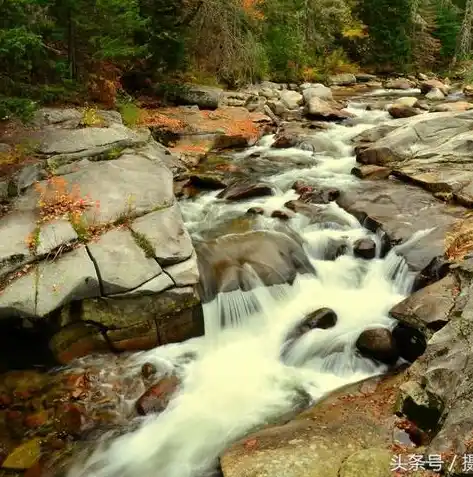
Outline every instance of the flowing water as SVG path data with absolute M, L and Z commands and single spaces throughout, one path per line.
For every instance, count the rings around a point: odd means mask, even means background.
M 304 239 L 306 252 L 317 273 L 299 276 L 292 285 L 263 286 L 253 276 L 253 290 L 221 293 L 211 302 L 204 305 L 205 336 L 184 343 L 164 346 L 128 357 L 127 367 L 137 370 L 145 362 L 155 363 L 161 370 L 177 373 L 182 379 L 181 389 L 162 414 L 141 419 L 134 430 L 97 447 L 93 453 L 70 469 L 67 477 L 200 477 L 211 473 L 220 454 L 233 442 L 259 426 L 295 409 L 308 397 L 314 402 L 336 388 L 387 371 L 385 367 L 355 353 L 355 342 L 361 332 L 370 327 L 394 327 L 394 321 L 388 317 L 388 310 L 409 293 L 412 278 L 402 258 L 393 250 L 383 259 L 379 258 L 380 239 L 362 227 L 355 219 L 332 202 L 326 209 L 337 218 L 338 226 L 310 225 L 305 217 L 296 214 L 288 221 L 289 227 Z M 269 216 L 272 210 L 284 209 L 282 204 L 298 196 L 289 186 L 298 178 L 319 185 L 348 189 L 358 181 L 349 173 L 355 162 L 350 139 L 375 123 L 389 120 L 383 111 L 365 111 L 359 103 L 348 106 L 357 117 L 351 126 L 335 125 L 325 131 L 314 132 L 324 146 L 316 153 L 301 149 L 278 150 L 277 155 L 297 160 L 298 166 L 267 178 L 274 186 L 277 195 L 232 203 L 216 199 L 217 192 L 206 193 L 180 204 L 187 226 L 196 239 L 204 238 L 233 218 L 243 216 L 249 207 L 262 207 L 267 213 L 257 218 L 259 228 L 274 229 L 279 222 Z M 281 350 L 288 332 L 308 313 L 322 307 L 330 307 L 339 316 L 336 326 L 330 329 L 314 329 L 301 337 L 281 360 Z M 329 240 L 342 237 L 351 245 L 359 238 L 372 237 L 378 245 L 378 257 L 370 262 L 355 258 L 350 251 L 334 261 L 323 261 L 321 256 Z M 234 163 L 243 163 L 256 152 L 269 161 L 277 152 L 270 147 L 274 137 L 266 136 L 256 146 L 233 156 Z

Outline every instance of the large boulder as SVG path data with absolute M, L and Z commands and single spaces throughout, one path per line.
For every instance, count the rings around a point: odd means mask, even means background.
M 331 89 L 321 84 L 313 84 L 306 88 L 302 92 L 305 103 L 309 103 L 312 98 L 315 97 L 319 98 L 323 100 L 333 100 L 333 95 Z
M 403 178 L 408 182 L 415 183 L 437 194 L 446 194 L 444 198 L 452 198 L 463 204 L 469 205 L 473 204 L 473 164 L 471 152 L 471 129 L 473 125 L 473 110 L 459 113 L 433 113 L 411 118 L 367 147 L 365 145 L 357 150 L 357 160 L 364 164 L 373 164 L 390 167 L 398 177 Z
M 133 131 L 120 124 L 113 114 L 108 114 L 110 126 L 74 129 L 76 115 L 70 111 L 56 112 L 52 110 L 37 118 L 43 140 L 38 146 L 44 164 L 48 164 L 51 177 L 31 185 L 19 196 L 11 199 L 10 210 L 0 221 L 0 318 L 11 320 L 31 319 L 48 330 L 49 345 L 57 360 L 64 363 L 90 352 L 110 350 L 117 351 L 146 349 L 161 343 L 183 339 L 202 333 L 202 318 L 198 311 L 198 299 L 195 288 L 199 279 L 196 255 L 173 193 L 173 172 L 177 174 L 182 168 L 178 160 L 143 131 Z
M 340 74 L 334 75 L 329 76 L 328 81 L 329 86 L 330 85 L 345 86 L 356 84 L 357 80 L 355 75 L 350 73 L 344 73 Z
M 347 111 L 343 110 L 343 106 L 338 103 L 334 101 L 327 101 L 322 99 L 318 96 L 313 96 L 311 97 L 306 105 L 306 115 L 310 118 L 314 119 L 331 120 L 340 120 L 347 119 L 353 116 Z
M 197 244 L 196 249 L 199 262 L 201 293 L 203 302 L 211 301 L 219 292 L 253 289 L 260 281 L 267 286 L 286 283 L 292 283 L 298 273 L 315 273 L 314 269 L 307 257 L 301 243 L 295 238 L 280 232 L 257 231 L 241 234 L 223 236 L 214 240 Z
M 209 86 L 197 85 L 186 85 L 176 93 L 176 100 L 179 104 L 192 105 L 196 105 L 200 108 L 213 110 L 218 108 L 223 92 L 221 88 Z
M 295 110 L 300 106 L 302 105 L 304 99 L 302 95 L 296 91 L 284 90 L 281 93 L 280 98 L 281 102 L 290 110 Z

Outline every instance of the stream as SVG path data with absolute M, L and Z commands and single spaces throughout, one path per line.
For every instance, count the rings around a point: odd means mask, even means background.
M 356 353 L 355 344 L 361 332 L 369 328 L 393 328 L 396 322 L 388 316 L 389 310 L 409 294 L 414 278 L 395 248 L 381 259 L 381 238 L 362 227 L 358 221 L 339 207 L 334 201 L 324 206 L 328 216 L 337 218 L 334 222 L 312 224 L 305 216 L 288 211 L 289 219 L 283 224 L 304 241 L 304 251 L 317 273 L 297 276 L 293 284 L 262 286 L 257 275 L 248 270 L 251 289 L 220 293 L 204 306 L 205 336 L 182 343 L 164 346 L 129 356 L 126 362 L 127 369 L 136 373 L 144 363 L 152 363 L 164 374 L 176 373 L 182 381 L 181 388 L 162 414 L 137 419 L 130 432 L 104 441 L 82 460 L 78 456 L 67 477 L 198 477 L 214 475 L 219 455 L 232 443 L 257 428 L 318 400 L 337 388 L 387 371 L 387 365 L 379 364 Z M 255 147 L 232 154 L 231 160 L 234 165 L 246 165 L 257 156 L 259 163 L 284 158 L 295 166 L 265 175 L 264 180 L 272 184 L 275 195 L 234 202 L 218 199 L 218 191 L 205 192 L 181 202 L 181 209 L 187 226 L 195 241 L 217 236 L 227 223 L 245 215 L 250 207 L 263 208 L 264 214 L 255 217 L 253 226 L 260 230 L 280 230 L 281 219 L 270 217 L 274 210 L 285 210 L 285 203 L 299 196 L 290 186 L 300 178 L 311 185 L 348 190 L 358 181 L 350 172 L 355 163 L 351 139 L 365 129 L 389 120 L 388 113 L 379 110 L 367 111 L 363 102 L 357 98 L 346 108 L 357 117 L 345 124 L 330 124 L 329 129 L 313 132 L 319 145 L 317 153 L 307 148 L 271 149 L 274 137 L 265 135 Z M 331 308 L 338 317 L 335 327 L 327 329 L 313 329 L 306 333 L 281 355 L 287 335 L 307 314 L 321 308 Z M 359 238 L 371 238 L 377 245 L 375 259 L 365 260 L 353 256 L 353 245 Z M 332 239 L 343 239 L 347 245 L 346 253 L 333 260 L 323 260 L 324 252 Z

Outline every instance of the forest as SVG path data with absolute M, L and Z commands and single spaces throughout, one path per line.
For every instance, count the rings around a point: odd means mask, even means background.
M 38 103 L 44 104 L 93 101 L 112 106 L 138 90 L 149 90 L 160 94 L 182 83 L 219 84 L 235 87 L 264 79 L 288 82 L 323 80 L 326 74 L 363 71 L 381 74 L 431 71 L 446 75 L 454 70 L 469 78 L 472 43 L 473 0 L 93 0 L 0 0 L 0 118 L 16 115 L 27 117 Z

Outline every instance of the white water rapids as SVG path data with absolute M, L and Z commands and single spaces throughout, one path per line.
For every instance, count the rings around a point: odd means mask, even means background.
M 287 223 L 306 240 L 306 251 L 317 272 L 317 276 L 307 275 L 298 277 L 292 286 L 258 287 L 252 291 L 221 294 L 212 302 L 204 305 L 206 336 L 178 344 L 162 346 L 148 352 L 138 353 L 129 358 L 129 368 L 138 369 L 145 362 L 155 363 L 160 369 L 176 372 L 182 379 L 181 389 L 161 415 L 145 417 L 134 430 L 100 446 L 83 461 L 78 459 L 68 473 L 68 477 L 199 477 L 211 473 L 219 456 L 230 444 L 256 427 L 289 412 L 297 406 L 304 394 L 315 400 L 344 385 L 384 372 L 386 368 L 355 353 L 355 342 L 360 333 L 368 327 L 391 327 L 395 324 L 387 315 L 390 308 L 408 294 L 412 280 L 403 259 L 393 250 L 383 259 L 378 258 L 368 261 L 357 259 L 349 252 L 333 261 L 320 260 L 320 252 L 330 238 L 347 237 L 350 244 L 362 237 L 373 237 L 380 248 L 379 237 L 374 236 L 334 203 L 329 203 L 327 209 L 346 223 L 344 228 L 323 228 L 310 224 L 302 215 L 296 215 Z M 298 196 L 289 187 L 298 178 L 317 184 L 344 189 L 351 187 L 357 180 L 349 173 L 355 162 L 350 139 L 373 124 L 389 120 L 386 112 L 364 110 L 354 103 L 348 109 L 358 116 L 353 126 L 333 125 L 329 130 L 314 132 L 327 149 L 317 154 L 299 149 L 271 150 L 272 136 L 264 137 L 258 145 L 233 157 L 237 163 L 258 151 L 262 156 L 281 155 L 298 158 L 299 167 L 268 178 L 278 189 L 277 195 L 240 202 L 228 202 L 216 199 L 216 191 L 180 203 L 189 231 L 196 237 L 231 217 L 242 216 L 249 207 L 262 207 L 268 215 L 272 210 L 284 209 L 283 204 Z M 323 307 L 332 308 L 339 317 L 335 328 L 310 330 L 294 345 L 283 362 L 280 356 L 284 337 L 306 314 Z M 259 218 L 262 228 L 272 228 L 279 220 L 265 216 Z M 233 325 L 224 329 L 220 327 L 222 313 L 231 316 Z M 249 304 L 256 301 L 262 311 L 255 314 Z M 181 357 L 189 353 L 196 357 L 183 363 Z

